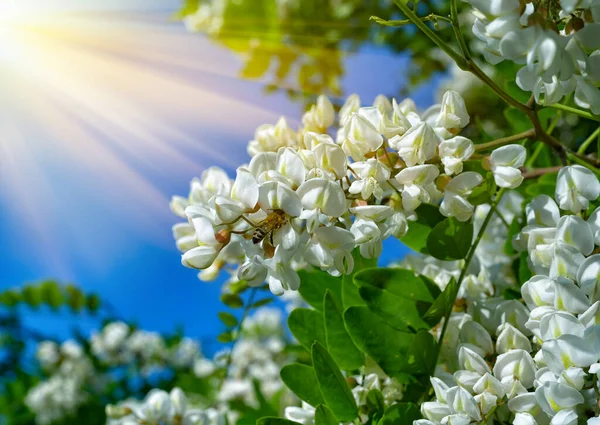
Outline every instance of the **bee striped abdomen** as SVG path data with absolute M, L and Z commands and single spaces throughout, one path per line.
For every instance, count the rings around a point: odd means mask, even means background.
M 252 235 L 252 241 L 255 245 L 256 244 L 260 243 L 266 236 L 268 232 L 264 229 L 259 227 L 255 229 Z

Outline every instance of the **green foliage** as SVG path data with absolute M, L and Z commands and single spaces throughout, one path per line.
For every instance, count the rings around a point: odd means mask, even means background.
M 345 327 L 341 310 L 338 303 L 334 298 L 331 292 L 327 291 L 324 297 L 323 308 L 325 323 L 326 338 L 327 346 L 331 355 L 340 367 L 342 369 L 351 371 L 359 368 L 364 362 L 364 356 L 358 349 L 353 342 Z
M 323 397 L 319 388 L 318 382 L 313 367 L 297 363 L 293 363 L 283 367 L 280 372 L 281 379 L 289 389 L 301 399 L 314 406 L 324 403 Z
M 64 285 L 52 280 L 47 280 L 33 284 L 27 284 L 17 288 L 6 290 L 0 294 L 0 305 L 10 308 L 18 305 L 23 304 L 31 308 L 36 309 L 42 306 L 47 306 L 54 310 L 64 307 L 68 307 L 72 312 L 80 312 L 85 310 L 91 313 L 97 312 L 102 306 L 100 298 L 95 294 L 85 294 L 82 290 L 71 284 Z
M 442 318 L 450 314 L 453 308 L 454 302 L 458 293 L 460 286 L 456 279 L 451 278 L 443 292 L 436 299 L 428 311 L 424 314 L 424 319 L 433 326 L 441 321 Z
M 336 418 L 331 409 L 324 405 L 318 405 L 315 411 L 315 425 L 339 425 L 340 421 Z
M 227 306 L 234 309 L 241 308 L 244 304 L 244 303 L 242 299 L 238 294 L 234 293 L 227 293 L 222 295 L 221 296 L 221 302 Z
M 428 204 L 421 204 L 415 211 L 418 218 L 415 222 L 411 222 L 408 231 L 405 236 L 400 239 L 405 245 L 417 252 L 429 255 L 427 243 L 428 237 L 434 227 L 444 219 L 444 216 L 439 212 L 439 208 L 436 206 Z
M 413 421 L 421 418 L 421 415 L 418 406 L 412 403 L 398 403 L 389 407 L 386 411 L 383 417 L 379 422 L 378 425 L 412 425 Z
M 312 347 L 311 353 L 314 368 L 318 384 L 326 404 L 340 421 L 345 422 L 351 421 L 358 416 L 358 410 L 352 393 L 340 371 L 339 367 L 335 362 L 326 349 L 316 341 Z
M 420 329 L 430 329 L 429 324 L 422 319 L 423 314 L 429 309 L 440 292 L 436 285 L 432 284 L 425 278 L 415 276 L 413 272 L 408 270 L 391 268 L 387 269 L 367 269 L 355 275 L 355 282 L 360 286 L 359 293 L 365 303 L 371 311 L 385 320 L 387 324 L 399 330 L 414 332 Z
M 289 329 L 294 336 L 309 352 L 314 342 L 317 341 L 326 346 L 325 326 L 323 316 L 319 311 L 303 308 L 297 308 L 290 313 L 287 321 Z
M 354 282 L 354 276 L 362 270 L 370 268 L 376 267 L 377 263 L 377 259 L 366 259 L 360 255 L 359 250 L 355 249 L 353 252 L 354 266 L 352 273 L 343 276 L 342 283 L 342 305 L 344 309 L 352 306 L 361 305 L 365 305 L 358 291 L 358 287 Z
M 303 299 L 312 307 L 320 311 L 323 309 L 323 301 L 326 291 L 328 291 L 338 304 L 341 305 L 342 299 L 341 293 L 342 289 L 342 278 L 338 277 L 335 277 L 321 271 L 313 270 L 309 271 L 305 270 L 300 270 L 298 273 L 302 283 L 299 289 L 299 292 Z
M 222 321 L 225 326 L 232 328 L 238 325 L 238 321 L 236 317 L 232 314 L 227 312 L 219 312 L 218 315 L 219 319 Z
M 472 221 L 462 222 L 458 221 L 455 217 L 450 217 L 445 219 L 434 227 L 427 238 L 427 249 L 430 255 L 441 260 L 457 260 L 466 258 L 473 240 L 473 226 Z
M 349 333 L 357 347 L 371 358 L 391 377 L 403 376 L 408 369 L 407 354 L 414 339 L 414 333 L 400 331 L 388 325 L 385 320 L 373 313 L 366 307 L 355 306 L 347 309 L 344 313 L 344 320 Z

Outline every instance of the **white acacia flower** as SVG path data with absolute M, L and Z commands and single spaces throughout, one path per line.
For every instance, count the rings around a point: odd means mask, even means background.
M 280 246 L 277 246 L 273 257 L 262 262 L 268 268 L 266 282 L 267 282 L 272 293 L 276 295 L 282 295 L 285 290 L 297 290 L 300 285 L 300 279 L 297 272 L 294 269 L 291 264 L 291 257 L 293 253 L 284 249 Z
M 557 224 L 560 218 L 560 211 L 554 200 L 550 197 L 546 195 L 538 195 L 527 204 L 525 209 L 528 225 L 536 225 L 550 227 L 556 227 Z
M 561 168 L 558 174 L 556 188 L 555 197 L 560 208 L 564 210 L 568 210 L 577 213 L 584 209 L 587 209 L 590 201 L 597 199 L 600 194 L 600 184 L 597 178 L 591 171 L 584 167 L 579 165 L 574 165 Z
M 396 181 L 402 185 L 402 200 L 404 209 L 408 211 L 413 211 L 423 202 L 430 202 L 431 196 L 425 187 L 433 182 L 439 174 L 439 170 L 436 166 L 429 164 L 424 165 L 419 165 L 406 168 L 399 172 L 395 177 Z
M 594 249 L 594 238 L 590 227 L 586 221 L 579 217 L 571 215 L 567 215 L 560 218 L 557 224 L 556 232 L 556 238 L 578 249 L 583 255 L 587 256 L 591 254 Z
M 523 166 L 526 158 L 526 149 L 520 145 L 513 144 L 501 147 L 494 150 L 491 155 L 490 160 L 495 182 L 500 187 L 513 189 L 519 186 L 523 182 L 523 177 L 519 168 Z
M 383 143 L 383 138 L 376 128 L 372 125 L 370 121 L 364 117 L 355 113 L 347 121 L 344 127 L 344 138 L 342 145 L 344 152 L 349 156 L 356 161 L 364 160 L 366 154 L 373 152 L 380 148 Z
M 339 123 L 341 127 L 344 127 L 346 123 L 354 113 L 358 111 L 361 105 L 360 101 L 360 97 L 356 94 L 351 94 L 346 100 L 344 104 L 341 108 L 338 115 L 339 119 Z
M 329 227 L 319 227 L 314 230 L 312 238 L 312 243 L 308 246 L 306 254 L 306 260 L 313 265 L 334 274 L 346 274 L 351 272 L 354 266 L 354 261 L 351 252 L 355 246 L 355 240 L 354 236 L 350 231 L 334 226 Z
M 454 91 L 450 90 L 445 92 L 442 100 L 440 113 L 436 121 L 436 127 L 442 127 L 454 134 L 458 133 L 463 128 L 468 124 L 470 119 L 466 108 L 464 100 L 460 94 Z
M 389 140 L 389 145 L 398 151 L 399 156 L 403 159 L 407 166 L 411 167 L 419 164 L 423 164 L 435 155 L 439 139 L 432 127 L 425 123 L 424 121 L 410 128 L 405 134 L 399 136 L 395 136 Z
M 312 131 L 325 132 L 327 128 L 333 124 L 335 119 L 335 112 L 333 106 L 328 98 L 321 94 L 317 99 L 316 104 L 311 106 L 311 107 L 304 115 L 302 119 L 303 125 L 308 129 Z
M 466 390 L 459 386 L 448 389 L 446 396 L 449 408 L 451 409 L 452 413 L 462 413 L 468 416 L 472 420 L 477 421 L 481 420 L 481 415 L 477 403 L 471 394 Z
M 338 180 L 346 176 L 347 172 L 347 158 L 341 147 L 339 145 L 331 143 L 320 143 L 313 149 L 315 157 L 315 166 L 327 174 L 326 175 L 334 180 Z
M 463 162 L 471 157 L 474 152 L 474 146 L 471 140 L 461 136 L 454 136 L 456 137 L 442 141 L 439 145 L 439 155 L 444 166 L 445 173 L 450 176 L 454 174 L 460 174 L 463 169 Z
M 348 191 L 353 194 L 361 194 L 362 199 L 367 200 L 373 195 L 374 195 L 376 199 L 381 199 L 383 195 L 383 189 L 381 186 L 390 179 L 391 172 L 389 168 L 375 158 L 371 158 L 363 162 L 356 162 L 352 164 L 352 168 L 358 175 L 358 179 L 353 181 Z
M 336 182 L 322 178 L 316 178 L 307 181 L 300 186 L 297 191 L 297 195 L 300 199 L 302 206 L 307 210 L 316 210 L 330 217 L 340 217 L 347 211 L 345 194 L 340 185 Z
M 472 217 L 474 210 L 474 206 L 466 200 L 471 191 L 483 181 L 483 177 L 479 174 L 475 172 L 466 172 L 460 174 L 451 180 L 446 187 L 444 197 L 440 206 L 440 212 L 447 217 L 455 217 L 460 221 L 467 221 Z
M 302 211 L 302 204 L 297 192 L 295 192 L 288 186 L 280 182 L 273 181 L 261 184 L 259 188 L 259 202 L 261 209 L 268 212 L 277 209 L 283 210 L 287 214 L 293 217 L 296 217 L 300 215 Z
M 503 354 L 499 355 L 493 369 L 493 375 L 497 378 L 501 380 L 508 377 L 518 379 L 525 388 L 529 388 L 532 387 L 535 377 L 536 367 L 528 351 L 516 349 Z
M 258 202 L 259 192 L 259 187 L 255 177 L 247 168 L 240 167 L 236 171 L 236 178 L 232 186 L 230 194 L 231 199 L 235 200 L 244 205 L 247 210 L 253 210 Z
M 535 392 L 535 398 L 540 406 L 548 415 L 553 416 L 562 410 L 572 408 L 584 402 L 583 396 L 576 390 L 568 385 L 557 383 L 547 383 L 542 386 L 537 388 Z

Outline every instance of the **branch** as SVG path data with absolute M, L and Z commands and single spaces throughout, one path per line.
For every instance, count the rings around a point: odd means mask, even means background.
M 560 110 L 577 115 L 581 117 L 600 122 L 600 116 L 592 114 L 589 112 L 576 108 L 565 105 L 558 103 L 544 106 L 547 107 Z
M 528 170 L 524 167 L 521 168 L 522 174 L 525 179 L 530 179 L 538 177 L 547 174 L 558 172 L 562 167 L 562 165 L 558 165 L 560 166 L 547 167 Z
M 534 129 L 531 129 L 524 132 L 516 134 L 515 135 L 497 139 L 489 142 L 475 145 L 475 150 L 479 151 L 497 148 L 520 140 L 527 139 L 535 138 L 536 134 Z

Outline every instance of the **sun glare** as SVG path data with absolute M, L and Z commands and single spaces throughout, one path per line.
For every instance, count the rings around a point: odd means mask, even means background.
M 239 87 L 235 81 L 237 59 L 213 46 L 208 40 L 188 35 L 180 24 L 168 23 L 168 16 L 120 12 L 32 13 L 29 5 L 21 7 L 15 2 L 0 0 L 0 188 L 1 206 L 14 222 L 15 239 L 35 239 L 38 253 L 32 254 L 52 262 L 50 270 L 68 274 L 69 262 L 97 260 L 97 249 L 111 250 L 133 234 L 145 238 L 157 232 L 161 236 L 172 221 L 165 193 L 172 193 L 174 181 L 187 181 L 209 163 L 236 164 L 244 155 L 244 145 L 259 123 L 276 121 L 278 113 L 261 108 L 249 100 L 240 100 Z M 96 233 L 92 244 L 89 239 L 90 226 L 97 226 L 96 217 L 112 217 L 121 225 Z M 240 145 L 215 150 L 224 139 L 237 140 Z M 64 249 L 76 257 L 63 256 L 56 242 L 70 240 Z

